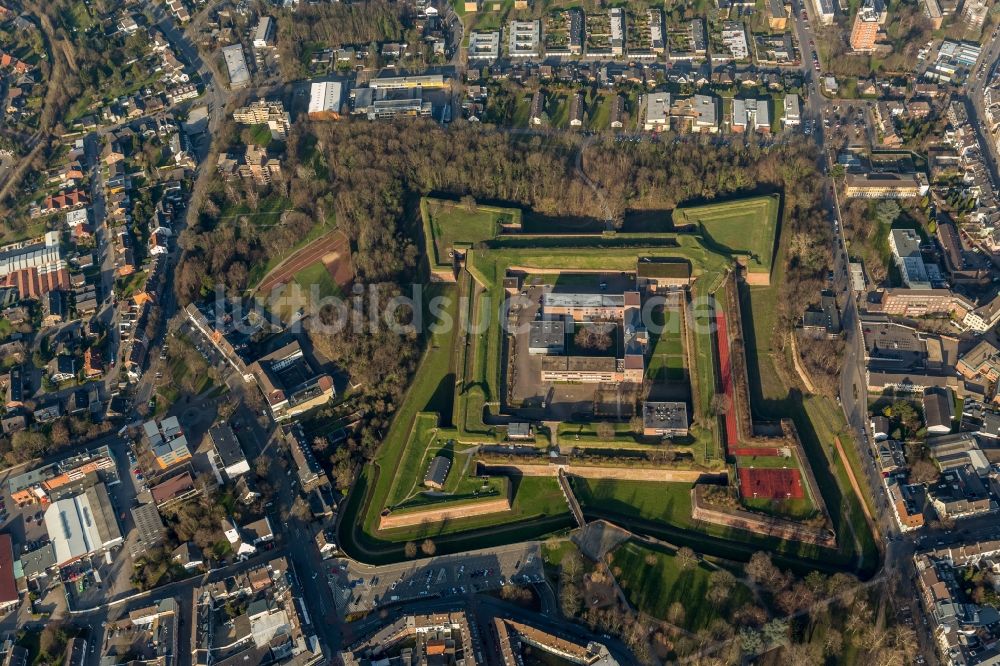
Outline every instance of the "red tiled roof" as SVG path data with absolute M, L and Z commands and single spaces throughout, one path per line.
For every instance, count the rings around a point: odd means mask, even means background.
M 29 299 L 36 299 L 48 292 L 57 289 L 68 289 L 70 286 L 69 273 L 67 269 L 62 269 L 41 273 L 34 267 L 12 272 L 0 278 L 0 286 L 13 286 L 17 287 L 22 298 Z
M 85 192 L 78 190 L 69 191 L 46 197 L 44 201 L 44 208 L 48 210 L 55 210 L 72 207 L 89 202 Z
M 158 504 L 162 503 L 189 491 L 194 488 L 194 482 L 190 473 L 185 472 L 149 489 L 155 503 Z

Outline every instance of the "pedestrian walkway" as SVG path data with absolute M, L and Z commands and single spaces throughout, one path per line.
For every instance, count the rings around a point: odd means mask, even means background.
M 571 488 L 564 470 L 560 469 L 558 473 L 558 477 L 559 483 L 570 509 L 579 527 L 585 527 L 587 524 L 581 507 Z

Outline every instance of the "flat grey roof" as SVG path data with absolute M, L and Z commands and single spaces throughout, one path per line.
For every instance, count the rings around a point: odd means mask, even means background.
M 683 402 L 644 402 L 643 407 L 643 420 L 644 428 L 653 429 L 675 430 L 688 428 L 687 404 Z
M 149 503 L 140 505 L 130 510 L 134 520 L 140 544 L 147 547 L 158 543 L 162 540 L 164 532 L 164 526 L 156 506 L 154 503 Z
M 624 307 L 624 295 L 620 294 L 553 293 L 552 293 L 543 294 L 543 307 Z
M 24 554 L 20 556 L 20 560 L 23 572 L 26 578 L 30 580 L 44 573 L 56 564 L 55 557 L 55 551 L 52 543 L 47 543 L 37 549 Z
M 222 50 L 230 78 L 231 85 L 235 86 L 248 83 L 250 77 L 243 50 L 241 43 L 225 46 Z
M 242 450 L 238 440 L 232 428 L 224 423 L 213 426 L 208 433 L 214 447 L 226 468 L 247 459 Z
M 562 348 L 565 344 L 566 327 L 564 321 L 560 320 L 544 320 L 530 322 L 529 343 L 529 348 Z

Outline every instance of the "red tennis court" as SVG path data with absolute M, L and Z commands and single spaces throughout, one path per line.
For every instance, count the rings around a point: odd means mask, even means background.
M 738 467 L 740 481 L 741 495 L 745 498 L 786 499 L 802 499 L 804 495 L 799 471 L 795 469 L 751 468 Z

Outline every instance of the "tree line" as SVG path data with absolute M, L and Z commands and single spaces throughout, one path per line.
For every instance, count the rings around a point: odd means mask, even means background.
M 300 71 L 296 63 L 308 64 L 308 59 L 314 48 L 338 48 L 349 45 L 367 45 L 380 42 L 394 42 L 403 40 L 409 20 L 406 6 L 401 3 L 390 3 L 383 0 L 368 0 L 361 2 L 312 4 L 296 6 L 294 10 L 283 11 L 277 16 L 278 30 L 277 46 L 283 71 L 296 74 Z

